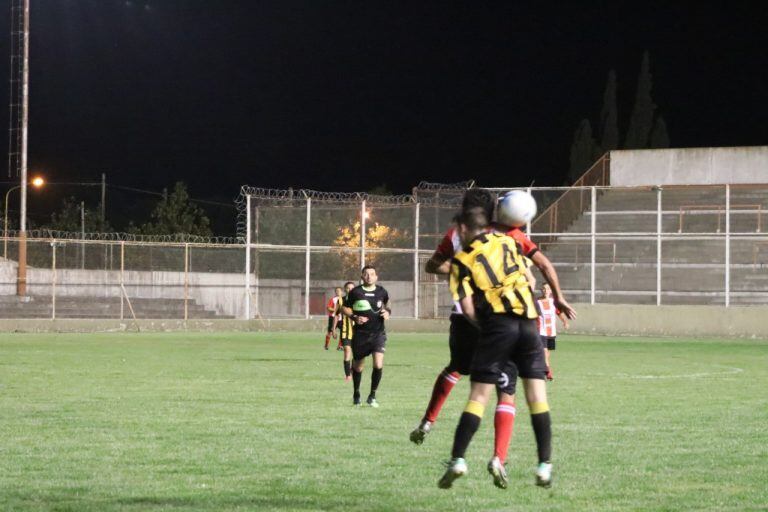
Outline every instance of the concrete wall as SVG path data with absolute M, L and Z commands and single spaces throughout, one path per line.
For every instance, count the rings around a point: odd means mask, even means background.
M 610 185 L 615 186 L 633 186 L 715 184 L 743 184 L 768 183 L 768 146 L 749 147 L 665 149 L 649 150 L 619 150 L 610 152 Z
M 573 322 L 569 333 L 576 334 L 600 335 L 665 336 L 693 338 L 747 338 L 768 339 L 768 307 L 761 306 L 751 307 L 683 306 L 597 305 L 575 304 L 579 317 Z M 179 320 L 156 321 L 146 320 L 137 323 L 142 331 L 165 331 L 188 330 L 217 331 L 303 331 L 322 332 L 325 327 L 325 319 L 315 318 L 310 320 L 280 319 L 243 321 L 239 320 L 200 320 L 184 322 Z M 86 332 L 131 331 L 136 329 L 134 322 L 113 320 L 0 320 L 0 332 Z M 435 320 L 391 319 L 388 324 L 389 333 L 408 332 L 426 332 L 448 334 L 448 319 Z
M 243 274 L 192 272 L 188 273 L 189 297 L 209 310 L 239 318 L 243 318 L 245 303 L 245 279 Z M 252 316 L 256 309 L 256 288 L 258 284 L 258 308 L 264 318 L 303 316 L 305 284 L 303 279 L 262 279 L 258 282 L 251 276 L 252 295 Z M 119 297 L 120 293 L 120 271 L 61 269 L 56 274 L 56 296 Z M 184 273 L 163 271 L 124 271 L 125 290 L 130 298 L 157 298 L 184 299 Z M 413 283 L 409 281 L 381 282 L 389 290 L 394 316 L 413 316 Z M 51 296 L 53 275 L 52 270 L 28 267 L 28 294 Z M 11 261 L 0 262 L 0 295 L 15 295 L 16 263 Z M 334 287 L 341 285 L 342 281 L 322 281 L 310 280 L 310 293 L 326 293 L 330 298 Z

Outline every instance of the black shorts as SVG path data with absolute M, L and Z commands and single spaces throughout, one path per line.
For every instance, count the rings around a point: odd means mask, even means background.
M 353 359 L 360 360 L 374 353 L 384 353 L 386 349 L 386 335 L 383 333 L 378 333 L 372 334 L 355 332 L 351 341 L 351 345 L 353 354 Z
M 550 337 L 542 335 L 540 337 L 543 348 L 545 348 L 549 350 L 555 350 L 556 346 L 556 337 Z
M 328 322 L 327 329 L 327 333 L 332 333 L 333 331 L 333 326 L 334 316 L 328 316 Z
M 454 314 L 450 316 L 450 332 L 449 336 L 450 360 L 447 370 L 450 372 L 455 371 L 462 375 L 469 375 L 470 373 L 476 347 L 480 337 L 480 331 L 462 315 Z M 515 364 L 509 361 L 502 369 L 497 385 L 499 390 L 510 395 L 515 394 L 518 373 Z
M 470 323 L 463 315 L 453 314 L 450 318 L 449 345 L 450 351 L 450 361 L 448 367 L 448 371 L 455 371 L 462 375 L 469 375 L 472 361 L 476 345 L 480 335 L 479 329 Z
M 508 314 L 492 314 L 481 322 L 481 333 L 471 368 L 471 381 L 493 384 L 498 384 L 511 363 L 515 366 L 520 377 L 527 379 L 545 379 L 547 371 L 543 349 L 539 335 L 536 321 Z

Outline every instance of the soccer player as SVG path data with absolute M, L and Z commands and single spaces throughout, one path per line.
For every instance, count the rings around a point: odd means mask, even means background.
M 338 287 L 334 291 L 334 296 L 328 301 L 327 306 L 328 319 L 325 340 L 324 349 L 328 350 L 331 337 L 336 339 L 336 335 L 335 331 L 336 329 L 338 304 L 343 296 L 343 292 L 342 288 Z
M 451 271 L 450 284 L 454 300 L 458 301 L 466 318 L 480 326 L 481 333 L 471 366 L 471 387 L 469 399 L 457 427 L 449 466 L 438 484 L 440 488 L 450 488 L 455 480 L 468 472 L 464 454 L 479 425 L 492 390 L 500 378 L 501 370 L 511 360 L 516 366 L 525 388 L 538 450 L 537 484 L 547 486 L 551 483 L 551 425 L 544 381 L 546 368 L 535 321 L 538 316 L 532 291 L 525 275 L 525 264 L 519 246 L 513 238 L 497 232 L 486 233 L 487 217 L 476 210 L 463 214 L 459 226 L 461 238 L 465 249 L 454 257 Z
M 343 363 L 345 378 L 347 382 L 351 380 L 351 361 L 352 357 L 351 342 L 353 335 L 353 322 L 351 318 L 343 314 L 342 309 L 345 304 L 349 301 L 349 293 L 356 285 L 351 281 L 344 284 L 345 296 L 339 302 L 337 306 L 338 315 L 334 323 L 334 332 L 338 321 L 340 329 L 339 343 L 343 350 Z
M 556 349 L 556 337 L 557 333 L 556 324 L 556 319 L 559 318 L 563 324 L 564 329 L 568 329 L 568 317 L 556 307 L 552 299 L 552 291 L 550 286 L 545 283 L 542 287 L 542 298 L 538 299 L 539 318 L 537 319 L 540 337 L 544 349 L 547 368 L 547 380 L 553 380 L 553 376 L 550 358 L 550 352 Z
M 416 444 L 422 444 L 425 438 L 430 431 L 451 391 L 462 375 L 469 375 L 471 362 L 479 335 L 477 327 L 464 317 L 458 302 L 455 302 L 450 317 L 449 343 L 450 357 L 448 364 L 437 376 L 427 408 L 418 427 L 410 433 L 410 440 Z M 508 483 L 504 466 L 513 429 L 516 410 L 514 400 L 517 372 L 513 364 L 506 369 L 498 388 L 498 399 L 494 422 L 495 427 L 494 454 L 488 468 L 494 478 L 494 483 L 504 489 Z M 452 257 L 462 249 L 457 225 L 450 228 L 426 265 L 425 271 L 434 274 L 448 274 Z M 481 210 L 487 219 L 492 217 L 495 205 L 493 196 L 489 191 L 482 189 L 468 189 L 462 199 L 462 211 Z
M 353 405 L 360 405 L 360 389 L 365 357 L 370 355 L 372 359 L 371 389 L 366 402 L 372 407 L 380 407 L 375 396 L 382 377 L 386 340 L 385 321 L 390 317 L 389 296 L 387 290 L 376 284 L 378 279 L 375 267 L 367 264 L 362 270 L 362 278 L 363 284 L 353 288 L 348 294 L 342 310 L 344 315 L 354 320 L 354 330 L 351 344 L 353 358 L 352 362 L 353 398 Z

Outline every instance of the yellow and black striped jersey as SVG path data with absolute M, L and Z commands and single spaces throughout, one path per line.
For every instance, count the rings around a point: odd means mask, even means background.
M 341 339 L 351 340 L 353 335 L 353 322 L 351 318 L 345 315 L 341 314 L 341 333 L 340 332 Z M 346 305 L 347 298 L 346 296 L 339 299 L 337 306 L 337 312 L 341 313 L 341 308 Z
M 472 296 L 479 312 L 510 313 L 530 319 L 538 318 L 538 315 L 532 291 L 524 272 L 527 265 L 514 239 L 502 233 L 484 233 L 475 238 L 470 245 L 454 256 L 450 276 L 450 286 L 454 300 L 458 301 L 467 296 Z

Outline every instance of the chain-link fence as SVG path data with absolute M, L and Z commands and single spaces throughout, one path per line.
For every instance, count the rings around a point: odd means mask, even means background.
M 390 290 L 394 316 L 428 318 L 448 316 L 451 305 L 446 279 L 424 272 L 424 264 L 448 229 L 469 183 L 450 185 L 423 184 L 407 196 L 378 196 L 363 194 L 329 194 L 309 191 L 242 189 L 239 239 L 209 239 L 174 237 L 153 238 L 115 234 L 73 239 L 66 233 L 29 232 L 26 239 L 13 232 L 4 237 L 0 262 L 0 318 L 51 318 L 170 319 L 310 317 L 324 315 L 334 288 L 348 281 L 357 282 L 364 263 L 376 265 L 382 284 Z M 768 206 L 768 185 L 748 186 L 665 187 L 625 188 L 602 186 L 529 189 L 540 204 L 548 204 L 530 225 L 530 235 L 553 262 L 567 295 L 572 302 L 644 304 L 768 304 L 768 242 L 764 214 Z

